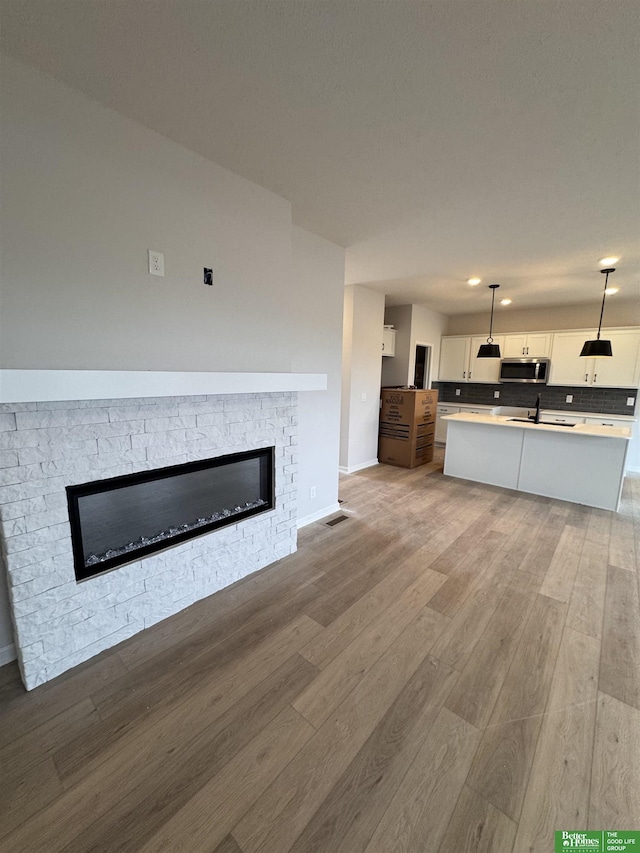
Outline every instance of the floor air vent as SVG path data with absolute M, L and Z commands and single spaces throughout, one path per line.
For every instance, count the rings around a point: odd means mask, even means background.
M 349 518 L 349 517 L 345 515 L 341 515 L 327 522 L 326 521 L 326 525 L 332 527 Z

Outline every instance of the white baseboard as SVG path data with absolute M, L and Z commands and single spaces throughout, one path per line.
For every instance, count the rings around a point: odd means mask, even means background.
M 14 644 L 10 644 L 10 645 L 0 648 L 0 667 L 5 665 L 11 662 L 17 658 L 16 650 Z
M 312 523 L 328 516 L 340 510 L 340 504 L 336 502 L 335 504 L 324 508 L 319 511 L 298 519 L 297 522 L 297 528 L 299 529 Z
M 345 474 L 349 474 L 354 473 L 359 471 L 380 464 L 377 458 L 374 459 L 365 462 L 354 466 L 349 467 L 339 466 L 339 472 Z

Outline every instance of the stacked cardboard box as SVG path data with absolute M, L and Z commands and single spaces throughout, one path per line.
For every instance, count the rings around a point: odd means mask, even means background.
M 434 390 L 407 390 L 395 388 L 383 388 L 380 415 L 379 444 L 378 458 L 380 462 L 410 468 L 432 461 L 433 457 L 436 414 L 438 392 Z

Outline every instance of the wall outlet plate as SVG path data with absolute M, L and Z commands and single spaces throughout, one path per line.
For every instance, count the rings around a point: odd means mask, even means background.
M 164 277 L 164 257 L 162 253 L 152 250 L 148 250 L 148 254 L 149 274 Z
M 500 396 L 500 391 L 494 391 L 493 395 L 494 397 L 494 399 L 498 399 Z
M 457 388 L 455 390 L 455 394 L 456 396 L 460 396 L 461 392 L 461 389 Z
M 213 268 L 203 268 L 203 282 L 205 285 L 212 286 L 213 284 Z
M 635 397 L 628 397 L 626 403 L 627 406 L 634 406 L 635 404 Z
M 570 395 L 566 395 L 565 402 L 568 403 L 572 403 L 573 401 L 573 395 L 569 394 Z

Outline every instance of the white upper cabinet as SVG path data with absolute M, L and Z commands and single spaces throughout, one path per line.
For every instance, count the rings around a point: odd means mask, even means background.
M 552 349 L 549 384 L 556 385 L 582 385 L 589 384 L 588 360 L 580 357 L 580 352 L 586 339 L 584 331 L 559 332 L 554 335 Z
M 500 359 L 477 358 L 479 347 L 487 342 L 486 335 L 476 337 L 445 337 L 441 339 L 439 381 L 475 382 L 498 383 L 499 377 Z M 498 336 L 493 339 L 502 349 L 505 340 L 502 336 Z
M 439 381 L 466 381 L 469 368 L 469 356 L 471 339 L 468 337 L 443 337 L 441 340 L 439 373 Z
M 504 358 L 537 357 L 549 357 L 551 350 L 551 345 L 552 335 L 549 333 L 520 333 L 518 334 L 507 334 L 504 338 L 505 343 L 504 350 L 502 354 Z
M 470 368 L 468 374 L 469 381 L 475 382 L 498 383 L 500 374 L 500 358 L 477 358 L 477 354 L 480 346 L 487 343 L 487 337 L 471 337 L 471 347 Z M 501 354 L 504 358 L 504 336 L 494 336 L 493 343 L 500 346 Z
M 640 384 L 640 327 L 604 329 L 600 336 L 612 342 L 613 357 L 586 359 L 579 356 L 585 341 L 595 336 L 594 330 L 574 330 L 554 332 L 514 333 L 495 337 L 493 341 L 500 346 L 502 358 L 550 357 L 551 361 L 549 385 L 596 386 L 615 388 L 638 388 Z M 439 381 L 494 383 L 499 383 L 500 359 L 477 359 L 479 346 L 487 341 L 485 336 L 452 336 L 441 338 Z
M 383 330 L 382 353 L 383 356 L 395 356 L 395 348 L 396 330 L 384 328 Z
M 554 334 L 551 360 L 550 385 L 581 385 L 624 388 L 637 388 L 640 383 L 640 329 L 620 330 L 604 330 L 601 334 L 601 338 L 611 340 L 614 356 L 594 359 L 579 357 L 585 340 L 595 335 L 591 330 L 583 331 L 559 332 Z
M 608 332 L 604 330 L 600 337 L 611 340 L 613 355 L 611 358 L 586 359 L 591 362 L 592 384 L 604 387 L 625 387 L 638 388 L 640 381 L 640 330 L 624 330 Z

